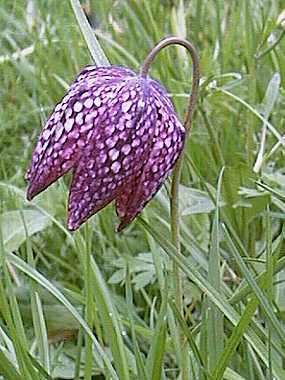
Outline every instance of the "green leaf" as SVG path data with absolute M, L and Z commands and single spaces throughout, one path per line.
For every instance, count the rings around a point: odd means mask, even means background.
M 279 90 L 281 78 L 279 73 L 274 73 L 268 85 L 265 96 L 264 101 L 264 108 L 263 112 L 265 120 L 268 120 L 271 113 L 273 109 L 275 103 L 279 95 Z M 262 166 L 265 149 L 266 138 L 267 132 L 267 124 L 263 123 L 261 139 L 259 150 L 253 170 L 258 173 Z
M 255 279 L 250 271 L 247 267 L 243 259 L 235 246 L 233 241 L 226 227 L 224 225 L 223 228 L 226 240 L 231 250 L 231 252 L 235 259 L 240 269 L 247 281 L 253 292 L 259 301 L 262 307 L 268 318 L 269 323 L 270 322 L 283 343 L 285 344 L 285 339 L 284 330 L 280 322 L 277 318 L 268 300 L 262 290 L 258 285 Z
M 231 304 L 235 304 L 246 298 L 251 292 L 252 294 L 252 290 L 248 283 L 244 280 L 234 293 L 230 299 L 229 301 Z M 266 284 L 266 278 L 267 274 L 266 271 L 262 271 L 255 279 L 258 285 L 261 289 L 265 288 Z M 274 256 L 279 254 L 280 251 L 282 247 L 283 237 L 281 234 L 280 236 L 278 236 L 273 245 L 274 247 L 273 251 Z M 285 257 L 282 257 L 281 259 L 276 262 L 274 269 L 274 273 L 278 273 L 284 269 L 285 267 Z
M 212 373 L 211 380 L 219 380 L 223 379 L 223 376 L 227 366 L 229 365 L 229 362 L 237 347 L 239 343 L 243 337 L 246 330 L 251 322 L 257 307 L 259 303 L 256 297 L 249 302 L 238 323 L 233 330 L 230 338 L 227 343 L 225 348 L 216 364 L 215 368 Z
M 126 350 L 122 338 L 121 331 L 122 329 L 120 325 L 118 313 L 114 307 L 106 284 L 99 268 L 93 257 L 91 259 L 91 265 L 93 277 L 92 280 L 96 296 L 95 300 L 98 310 L 103 328 L 112 353 L 115 365 L 121 378 L 127 380 L 129 379 L 129 367 L 126 354 Z
M 0 349 L 0 374 L 4 376 L 5 378 L 5 380 L 24 380 L 22 376 L 20 376 L 15 367 L 8 358 L 7 358 L 2 350 L 1 346 Z
M 221 280 L 220 265 L 220 225 L 219 206 L 223 173 L 224 171 L 224 166 L 220 173 L 218 181 L 216 201 L 216 206 L 211 234 L 211 242 L 209 256 L 209 260 L 208 281 L 219 293 L 222 288 Z M 212 371 L 215 366 L 219 356 L 223 350 L 223 339 L 224 335 L 223 322 L 223 315 L 219 309 L 209 299 L 208 308 L 208 347 L 209 359 L 208 357 L 209 372 L 212 373 Z
M 147 380 L 148 378 L 146 372 L 144 356 L 140 350 L 139 346 L 135 329 L 135 324 L 133 316 L 133 295 L 131 286 L 130 281 L 130 273 L 127 267 L 126 276 L 126 300 L 127 306 L 130 322 L 131 330 L 131 334 L 134 348 L 134 352 L 136 361 L 137 373 L 139 377 L 140 380 Z
M 139 218 L 140 223 L 154 238 L 157 242 L 174 261 L 178 264 L 181 269 L 209 298 L 222 312 L 234 325 L 237 325 L 240 318 L 239 314 L 235 310 L 228 302 L 223 294 L 217 292 L 215 288 L 195 269 L 195 265 L 189 257 L 185 257 L 182 255 L 177 253 L 172 243 L 167 239 L 160 235 L 141 218 Z M 268 366 L 268 360 L 267 349 L 260 339 L 250 327 L 244 335 L 247 340 L 254 348 L 264 363 Z M 273 373 L 281 378 L 284 376 L 284 371 L 274 359 L 272 359 L 273 363 Z
M 209 213 L 215 209 L 215 205 L 209 197 L 206 192 L 197 189 L 191 188 L 181 185 L 179 187 L 179 195 L 180 207 L 182 211 L 182 216 L 187 215 L 205 213 Z
M 23 221 L 23 217 L 27 228 L 27 235 L 30 236 L 45 229 L 50 223 L 48 217 L 39 211 L 37 210 L 30 209 L 18 211 L 19 210 L 10 211 L 3 213 L 0 217 L 0 226 L 2 230 L 2 234 L 4 249 L 9 252 L 16 251 L 20 246 L 26 239 L 25 227 Z
M 15 186 L 5 182 L 0 181 L 0 187 L 1 187 L 6 191 L 10 191 L 14 193 L 20 199 L 26 204 L 32 205 L 33 207 L 44 215 L 52 222 L 61 230 L 63 231 L 65 235 L 69 238 L 72 243 L 74 243 L 72 234 L 52 215 L 44 208 L 40 206 L 34 201 L 27 202 L 25 192 L 21 189 Z
M 196 359 L 199 364 L 201 371 L 206 375 L 206 379 L 208 377 L 206 364 L 204 362 L 199 350 L 197 346 L 193 335 L 191 331 L 179 312 L 174 302 L 171 302 L 170 305 L 179 324 L 183 333 L 187 339 Z
M 163 298 L 161 309 L 158 318 L 153 338 L 151 346 L 148 355 L 146 365 L 147 372 L 150 374 L 150 378 L 154 380 L 160 380 L 162 375 L 163 364 L 163 360 L 165 351 L 167 324 L 166 312 L 167 308 L 167 291 Z
M 224 380 L 248 380 L 238 374 L 237 372 L 228 367 L 227 369 L 226 367 L 226 370 L 224 374 Z
M 84 13 L 79 0 L 70 0 L 71 5 L 78 23 L 87 45 L 96 65 L 99 66 L 110 66 L 109 62 L 96 38 L 94 33 Z
M 37 338 L 37 342 L 42 363 L 47 372 L 50 373 L 50 366 L 49 347 L 47 333 L 46 324 L 44 316 L 42 303 L 38 293 L 36 291 L 32 293 L 31 301 L 32 311 L 34 323 L 35 334 Z
M 113 379 L 119 380 L 110 361 L 110 360 L 98 342 L 96 338 L 88 326 L 85 321 L 78 312 L 73 306 L 66 298 L 55 286 L 36 270 L 28 265 L 21 259 L 15 255 L 10 253 L 6 256 L 11 264 L 12 264 L 31 278 L 33 279 L 47 290 L 63 304 L 75 318 L 78 322 L 83 328 L 85 332 L 91 339 L 97 351 L 94 350 L 94 354 L 97 360 L 100 364 L 100 356 L 108 369 L 112 375 Z

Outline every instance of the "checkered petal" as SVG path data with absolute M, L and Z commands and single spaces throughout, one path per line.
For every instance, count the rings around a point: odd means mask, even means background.
M 104 115 L 106 108 L 105 103 L 110 99 L 116 99 L 120 91 L 124 86 L 128 79 L 134 77 L 134 73 L 127 69 L 118 67 L 112 69 L 103 67 L 98 69 L 93 66 L 89 66 L 82 71 L 78 76 L 68 92 L 56 106 L 53 112 L 42 131 L 32 157 L 32 164 L 26 175 L 26 179 L 30 180 L 30 185 L 27 192 L 27 196 L 29 200 L 39 193 L 64 174 L 75 165 L 94 133 L 94 128 L 104 119 Z
M 130 223 L 157 191 L 173 167 L 183 147 L 185 131 L 176 116 L 173 106 L 164 89 L 154 80 L 137 75 L 127 68 L 114 66 L 97 68 L 93 66 L 88 66 L 80 72 L 67 93 L 57 105 L 41 133 L 32 157 L 32 164 L 25 177 L 30 181 L 27 193 L 28 200 L 32 198 L 69 170 L 73 169 L 73 178 L 70 190 L 68 206 L 68 229 L 75 230 L 90 217 L 113 200 L 116 200 L 117 213 L 121 221 L 120 230 Z
M 91 142 L 78 162 L 75 171 L 71 187 L 69 199 L 69 206 L 68 225 L 71 230 L 75 229 L 87 219 L 125 191 L 126 181 L 140 171 L 152 146 L 154 131 L 155 106 L 151 104 L 140 79 L 136 79 L 127 82 L 116 98 L 107 102 L 104 117 L 96 127 L 90 140 Z
M 170 105 L 165 97 L 161 98 L 161 93 L 154 87 L 152 93 L 157 114 L 156 124 L 152 147 L 149 155 L 145 161 L 142 170 L 129 179 L 125 187 L 126 190 L 116 198 L 116 205 L 117 213 L 121 220 L 118 230 L 121 230 L 132 221 L 157 192 L 169 174 L 183 148 L 185 133 L 184 127 L 180 123 L 175 114 L 172 105 Z

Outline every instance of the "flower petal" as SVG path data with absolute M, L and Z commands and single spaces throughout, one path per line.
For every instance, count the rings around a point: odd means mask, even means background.
M 98 67 L 93 65 L 89 65 L 84 68 L 78 75 L 73 83 L 70 88 L 71 89 L 77 88 L 79 83 L 88 82 L 95 80 L 97 83 L 102 82 L 107 83 L 105 82 L 109 80 L 113 81 L 115 79 L 125 79 L 128 77 L 134 77 L 137 75 L 133 71 L 125 67 L 116 66 Z
M 161 98 L 154 94 L 157 110 L 157 116 L 158 116 L 153 144 L 150 154 L 144 165 L 141 174 L 137 175 L 125 185 L 125 189 L 124 193 L 118 195 L 116 199 L 116 205 L 117 213 L 121 220 L 118 231 L 121 230 L 133 220 L 146 204 L 157 192 L 173 167 L 182 150 L 185 136 L 185 130 L 177 118 L 174 112 L 170 113 L 166 102 L 161 102 Z
M 31 166 L 26 175 L 26 177 L 30 182 L 27 193 L 27 199 L 31 199 L 68 171 L 72 167 L 74 166 L 84 148 L 93 134 L 95 125 L 101 122 L 104 117 L 106 106 L 103 104 L 109 99 L 116 101 L 119 92 L 124 86 L 127 80 L 135 75 L 132 71 L 127 69 L 118 67 L 96 68 L 93 66 L 89 66 L 80 73 L 68 92 L 57 105 L 42 131 L 33 154 Z
M 114 199 L 122 183 L 122 175 L 117 167 L 117 176 L 114 176 L 110 169 L 107 165 L 103 166 L 99 166 L 91 157 L 87 155 L 82 157 L 75 171 L 70 190 L 68 205 L 68 227 L 71 231 L 77 229 L 85 220 L 105 206 Z
M 117 213 L 121 220 L 120 229 L 124 228 L 141 210 L 157 191 L 173 167 L 183 147 L 185 131 L 176 116 L 173 105 L 164 88 L 151 79 L 138 76 L 127 68 L 113 66 L 101 67 L 87 66 L 76 78 L 68 92 L 56 106 L 41 134 L 33 154 L 31 166 L 26 176 L 30 183 L 27 194 L 28 199 L 31 199 L 70 169 L 75 169 L 69 197 L 68 226 L 73 230 L 77 228 L 87 219 L 114 199 L 116 199 Z
M 68 225 L 71 230 L 78 228 L 83 222 L 125 191 L 125 182 L 141 170 L 149 154 L 152 144 L 154 132 L 153 123 L 155 112 L 155 106 L 148 101 L 144 92 L 144 79 L 141 84 L 141 79 L 128 80 L 121 88 L 117 96 L 106 101 L 103 115 L 94 129 L 87 147 L 82 153 L 74 175 L 70 191 Z

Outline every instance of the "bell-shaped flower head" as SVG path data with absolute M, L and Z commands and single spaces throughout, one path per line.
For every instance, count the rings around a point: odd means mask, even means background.
M 75 230 L 90 217 L 115 199 L 117 213 L 121 222 L 118 228 L 120 230 L 130 223 L 159 189 L 170 172 L 182 151 L 185 138 L 185 128 L 178 119 L 172 103 L 163 87 L 158 82 L 146 76 L 152 56 L 146 63 L 138 76 L 128 68 L 116 66 L 101 67 L 87 66 L 78 75 L 67 93 L 55 107 L 40 135 L 32 157 L 32 162 L 26 176 L 29 182 L 27 197 L 29 201 L 72 168 L 73 174 L 68 203 L 68 229 Z

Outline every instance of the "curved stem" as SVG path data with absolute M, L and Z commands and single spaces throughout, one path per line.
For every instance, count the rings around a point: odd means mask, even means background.
M 183 125 L 184 125 L 186 132 L 185 140 L 189 133 L 192 121 L 194 109 L 197 101 L 200 75 L 198 55 L 193 45 L 187 40 L 176 37 L 167 37 L 159 42 L 150 52 L 143 63 L 140 73 L 141 76 L 146 77 L 148 73 L 151 64 L 156 56 L 164 47 L 175 44 L 176 45 L 181 45 L 187 49 L 191 56 L 193 69 L 192 76 L 192 85 L 185 117 Z M 178 254 L 180 253 L 180 241 L 179 218 L 179 186 L 182 168 L 184 150 L 183 150 L 177 162 L 174 170 L 171 191 L 171 199 L 170 203 L 171 211 L 171 228 L 172 240 Z M 173 270 L 175 298 L 176 306 L 181 313 L 183 312 L 182 297 L 182 281 L 180 271 L 177 265 L 174 262 Z M 181 343 L 183 344 L 183 339 L 181 339 Z
M 156 56 L 164 47 L 175 44 L 181 45 L 187 49 L 191 56 L 193 67 L 192 82 L 192 86 L 185 117 L 183 124 L 186 132 L 185 139 L 186 140 L 190 130 L 194 110 L 197 100 L 200 74 L 198 54 L 192 44 L 186 40 L 176 37 L 167 37 L 159 42 L 150 52 L 143 63 L 140 74 L 141 76 L 146 77 L 148 73 L 151 64 Z M 176 249 L 178 255 L 180 252 L 180 234 L 179 211 L 179 186 L 182 168 L 184 150 L 183 150 L 177 162 L 173 172 L 173 176 L 171 190 L 170 208 L 171 210 L 171 229 L 172 241 Z M 176 306 L 182 315 L 183 313 L 183 304 L 182 299 L 183 295 L 182 288 L 182 279 L 180 270 L 176 263 L 173 263 L 173 278 L 174 294 Z M 187 352 L 184 348 L 184 341 L 183 334 L 178 331 L 176 334 L 174 333 L 177 349 L 178 358 L 181 363 L 182 373 L 182 379 L 186 378 L 182 368 L 187 368 Z
M 199 63 L 198 55 L 193 45 L 188 41 L 184 39 L 177 37 L 166 37 L 159 42 L 150 52 L 145 59 L 142 66 L 140 73 L 141 76 L 146 77 L 150 68 L 150 66 L 157 54 L 164 48 L 170 45 L 181 45 L 187 49 L 191 56 L 193 67 L 193 69 L 191 95 L 190 95 L 187 109 L 184 122 L 183 124 L 187 132 L 189 131 L 191 125 L 193 113 L 197 99 L 199 83 L 200 74 Z

